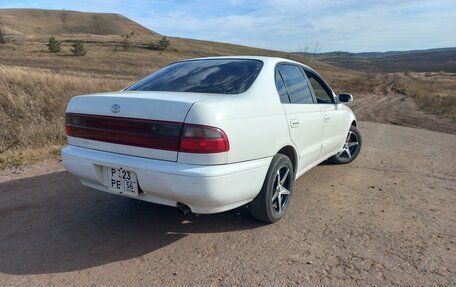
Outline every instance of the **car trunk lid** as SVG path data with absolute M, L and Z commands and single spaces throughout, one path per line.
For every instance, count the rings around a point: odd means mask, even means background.
M 69 144 L 98 150 L 171 161 L 177 161 L 179 140 L 184 122 L 187 114 L 193 104 L 214 97 L 209 94 L 161 92 L 118 92 L 78 96 L 73 98 L 68 105 L 66 117 L 66 126 Z

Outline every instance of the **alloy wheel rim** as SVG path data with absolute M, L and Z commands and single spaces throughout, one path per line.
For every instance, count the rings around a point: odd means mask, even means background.
M 282 165 L 278 170 L 275 176 L 273 184 L 272 204 L 273 208 L 276 213 L 281 213 L 284 209 L 288 203 L 291 192 L 290 191 L 291 180 L 290 175 L 290 170 L 288 166 Z
M 359 142 L 358 136 L 354 132 L 350 131 L 349 130 L 344 146 L 342 150 L 338 155 L 340 157 L 348 159 L 352 158 L 353 156 L 356 152 L 358 148 Z

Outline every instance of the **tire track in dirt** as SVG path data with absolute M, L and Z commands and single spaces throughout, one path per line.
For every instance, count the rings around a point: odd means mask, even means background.
M 456 134 L 456 122 L 449 119 L 426 113 L 419 109 L 413 98 L 407 96 L 396 92 L 392 88 L 397 80 L 397 75 L 389 74 L 385 76 L 382 84 L 376 87 L 372 93 L 365 93 L 355 94 L 353 103 L 349 104 L 357 116 L 357 120 L 384 123 L 399 125 L 417 128 L 423 128 L 434 131 Z

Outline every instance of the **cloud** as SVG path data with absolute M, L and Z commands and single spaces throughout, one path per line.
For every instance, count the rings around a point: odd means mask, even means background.
M 297 51 L 308 45 L 321 44 L 324 51 L 340 50 L 357 51 L 379 51 L 403 49 L 421 49 L 442 46 L 455 46 L 456 24 L 454 23 L 456 6 L 453 1 L 417 1 L 413 2 L 388 0 L 378 1 L 344 0 L 339 1 L 295 0 L 270 0 L 268 1 L 252 1 L 237 3 L 243 6 L 242 10 L 237 10 L 222 4 L 187 6 L 185 10 L 172 10 L 159 17 L 153 17 L 141 20 L 149 27 L 165 34 L 241 44 L 279 50 Z
M 149 28 L 165 35 L 233 43 L 278 50 L 295 51 L 301 50 L 305 45 L 321 44 L 323 51 L 341 50 L 350 51 L 376 51 L 431 48 L 433 47 L 456 46 L 456 2 L 452 0 L 414 1 L 380 0 L 336 0 L 332 1 L 312 0 L 236 0 L 220 1 L 198 0 L 183 1 L 173 0 L 136 0 L 128 1 L 112 0 L 40 1 L 25 0 L 16 2 L 11 6 L 24 7 L 35 7 L 57 9 L 61 8 L 97 12 L 111 12 L 123 14 Z M 4 7 L 13 2 L 4 3 L 0 0 L 0 7 Z

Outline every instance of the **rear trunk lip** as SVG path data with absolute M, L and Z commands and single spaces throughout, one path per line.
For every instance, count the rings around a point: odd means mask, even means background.
M 139 136 L 147 136 L 146 134 L 142 133 L 113 130 L 107 130 L 100 127 L 86 126 L 68 123 L 67 120 L 70 116 L 93 118 L 107 121 L 114 120 L 137 123 L 151 124 L 155 123 L 160 124 L 172 124 L 179 127 L 179 136 L 156 136 L 154 138 L 171 139 L 177 143 L 173 146 L 165 147 L 161 145 L 144 145 L 144 144 L 132 141 L 129 143 L 122 143 L 115 139 L 115 137 L 109 140 L 95 137 L 90 137 L 78 136 L 74 134 L 68 135 L 77 138 L 121 145 L 167 151 L 178 152 L 184 123 L 178 122 L 164 121 L 148 119 L 142 119 L 127 117 L 108 116 L 92 114 L 74 113 L 66 113 L 65 120 L 66 118 L 65 127 L 83 130 L 89 130 L 102 134 L 102 132 L 106 132 L 116 134 L 120 137 L 122 134 L 130 137 Z
M 172 121 L 168 121 L 151 119 L 147 119 L 131 117 L 114 116 L 110 115 L 95 114 L 83 113 L 71 112 L 67 112 L 66 115 L 86 116 L 94 117 L 99 118 L 113 118 L 121 120 L 133 120 L 145 123 L 157 122 L 158 123 L 178 124 L 185 124 L 182 122 Z

